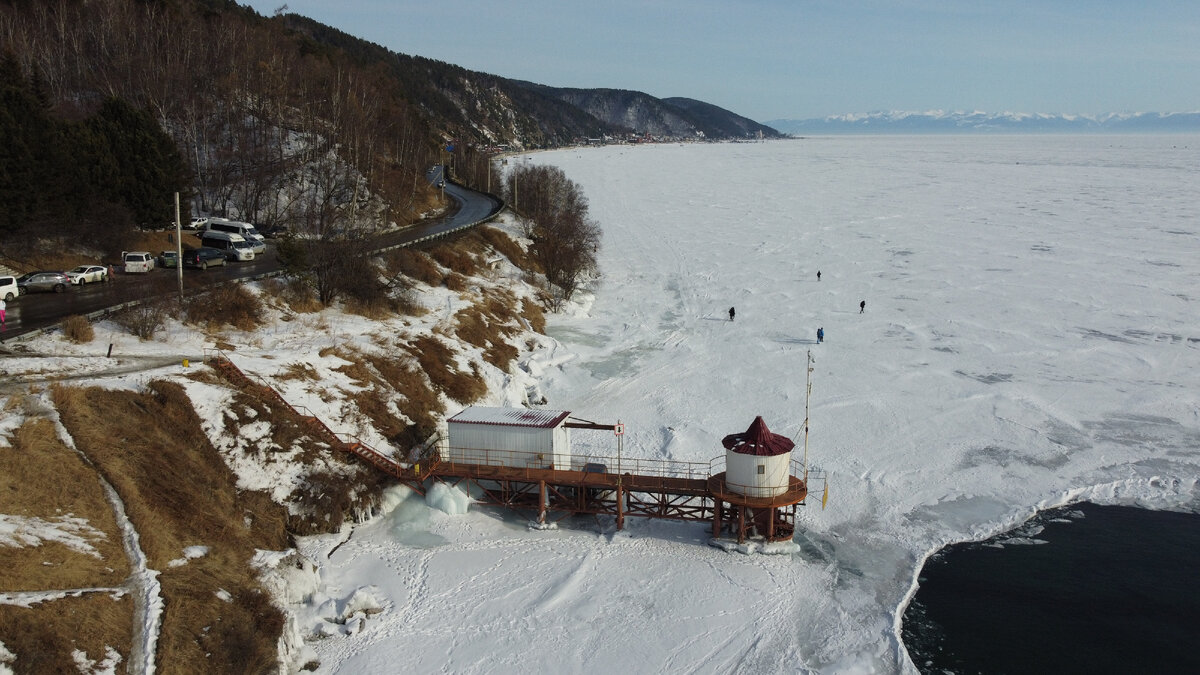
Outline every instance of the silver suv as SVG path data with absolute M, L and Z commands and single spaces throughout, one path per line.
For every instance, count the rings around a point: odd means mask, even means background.
M 29 272 L 18 278 L 17 283 L 20 289 L 24 292 L 51 291 L 61 293 L 71 286 L 71 280 L 62 272 L 45 271 Z

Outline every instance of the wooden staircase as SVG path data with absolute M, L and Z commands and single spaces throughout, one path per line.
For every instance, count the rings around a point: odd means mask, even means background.
M 396 478 L 419 493 L 424 493 L 423 483 L 433 472 L 439 461 L 435 453 L 424 452 L 419 460 L 409 465 L 394 460 L 355 437 L 343 437 L 331 429 L 319 418 L 306 409 L 302 412 L 288 402 L 273 388 L 248 376 L 221 351 L 213 351 L 205 355 L 205 362 L 235 387 L 260 399 L 274 402 L 277 406 L 296 421 L 300 427 L 316 438 L 326 443 L 336 451 L 351 453 L 379 470 Z

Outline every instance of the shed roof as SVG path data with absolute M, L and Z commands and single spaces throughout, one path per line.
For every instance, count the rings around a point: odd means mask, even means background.
M 721 442 L 726 449 L 741 454 L 764 456 L 774 456 L 790 452 L 794 447 L 794 442 L 787 437 L 770 432 L 761 416 L 757 416 L 755 420 L 745 432 L 726 435 Z
M 570 415 L 569 411 L 538 409 L 470 406 L 447 420 L 451 423 L 481 424 L 505 426 L 544 428 L 553 428 L 558 426 Z

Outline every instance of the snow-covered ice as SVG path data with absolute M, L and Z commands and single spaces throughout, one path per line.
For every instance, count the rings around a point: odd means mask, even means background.
M 626 455 L 704 462 L 721 453 L 720 439 L 762 415 L 774 432 L 802 438 L 805 353 L 815 355 L 809 457 L 829 475 L 829 508 L 811 500 L 798 516 L 800 552 L 792 556 L 741 555 L 712 548 L 701 524 L 631 519 L 620 534 L 608 522 L 580 519 L 548 531 L 530 530 L 522 517 L 473 507 L 463 516 L 413 498 L 346 536 L 310 538 L 302 544 L 322 579 L 311 605 L 342 607 L 365 589 L 382 610 L 350 625 L 342 611 L 309 633 L 323 672 L 383 672 L 402 664 L 408 672 L 891 672 L 915 670 L 898 636 L 900 616 L 925 557 L 947 543 L 986 537 L 1020 523 L 1038 509 L 1083 500 L 1196 511 L 1200 440 L 1200 136 L 1034 136 L 840 137 L 753 144 L 623 147 L 534 153 L 508 161 L 557 165 L 583 187 L 603 231 L 602 283 L 567 314 L 549 317 L 549 333 L 560 342 L 536 371 L 549 406 L 593 420 L 624 421 Z M 610 456 L 614 439 L 580 433 L 575 447 Z
M 796 554 L 750 555 L 713 548 L 703 524 L 630 518 L 619 532 L 610 520 L 575 519 L 538 531 L 527 516 L 473 506 L 466 494 L 438 487 L 427 500 L 399 487 L 386 493 L 381 516 L 335 535 L 301 538 L 301 553 L 260 551 L 254 560 L 273 595 L 291 611 L 284 654 L 294 668 L 319 659 L 319 672 L 913 672 L 899 635 L 900 617 L 925 557 L 949 542 L 984 538 L 1019 524 L 1038 509 L 1084 500 L 1200 512 L 1200 368 L 1200 136 L 1033 136 L 839 137 L 747 144 L 622 146 L 529 154 L 508 161 L 555 164 L 582 187 L 604 232 L 601 282 L 547 322 L 551 339 L 532 336 L 514 374 L 486 371 L 489 405 L 518 405 L 530 396 L 589 420 L 625 423 L 624 456 L 706 462 L 723 452 L 719 441 L 762 415 L 772 430 L 802 441 L 806 354 L 815 357 L 808 457 L 829 478 L 829 507 L 812 498 L 799 512 Z M 97 340 L 117 346 L 110 361 L 52 335 L 29 341 L 34 354 L 5 359 L 7 373 L 41 372 L 47 352 L 99 386 L 138 387 L 159 376 L 181 380 L 242 487 L 288 494 L 306 470 L 289 464 L 259 421 L 242 427 L 239 444 L 273 453 L 242 453 L 220 426 L 232 398 L 227 389 L 184 377 L 211 341 L 193 327 L 171 325 L 163 339 L 144 344 L 103 322 Z M 266 378 L 289 399 L 382 450 L 387 440 L 356 418 L 335 419 L 342 403 L 321 400 L 321 390 L 356 391 L 356 384 L 335 371 L 337 349 L 364 349 L 395 327 L 330 310 L 231 337 L 240 367 Z M 130 527 L 124 529 L 145 624 L 132 664 L 152 659 L 162 601 Z M 85 552 L 95 534 L 69 521 L 20 521 L 0 520 L 0 538 L 70 541 Z M 405 322 L 405 331 L 427 331 L 464 301 L 446 289 L 424 289 L 423 302 L 446 310 Z M 576 432 L 575 452 L 611 456 L 616 446 L 609 433 Z M 282 376 L 290 369 L 311 369 L 329 388 Z M 179 551 L 178 565 L 206 552 L 199 547 Z M 269 468 L 247 459 L 256 454 L 277 458 Z M 0 421 L 3 435 L 19 424 L 15 415 Z M 22 404 L 48 407 L 42 392 Z M 11 658 L 0 644 L 0 672 Z

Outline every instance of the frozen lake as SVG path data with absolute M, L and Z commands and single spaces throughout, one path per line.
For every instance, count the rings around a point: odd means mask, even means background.
M 555 531 L 528 531 L 518 519 L 478 508 L 458 517 L 413 504 L 362 528 L 327 561 L 328 539 L 305 544 L 321 559 L 329 597 L 368 585 L 388 603 L 361 633 L 314 643 L 326 672 L 374 671 L 402 661 L 414 672 L 548 672 L 902 672 L 914 669 L 899 637 L 900 616 L 925 557 L 950 542 L 985 538 L 1024 520 L 1037 510 L 1081 500 L 1196 511 L 1200 438 L 1200 136 L 1087 136 L 828 137 L 753 144 L 625 146 L 529 154 L 508 161 L 558 165 L 582 187 L 604 232 L 601 282 L 575 314 L 551 317 L 549 332 L 559 342 L 522 363 L 540 376 L 548 406 L 592 420 L 624 422 L 626 455 L 704 462 L 721 453 L 720 440 L 762 415 L 773 431 L 802 440 L 805 353 L 815 356 L 809 458 L 829 476 L 829 508 L 812 499 L 797 517 L 801 552 L 792 556 L 732 555 L 708 546 L 704 525 L 631 519 L 620 535 L 607 523 L 579 519 Z M 613 439 L 577 434 L 577 448 L 611 455 Z

